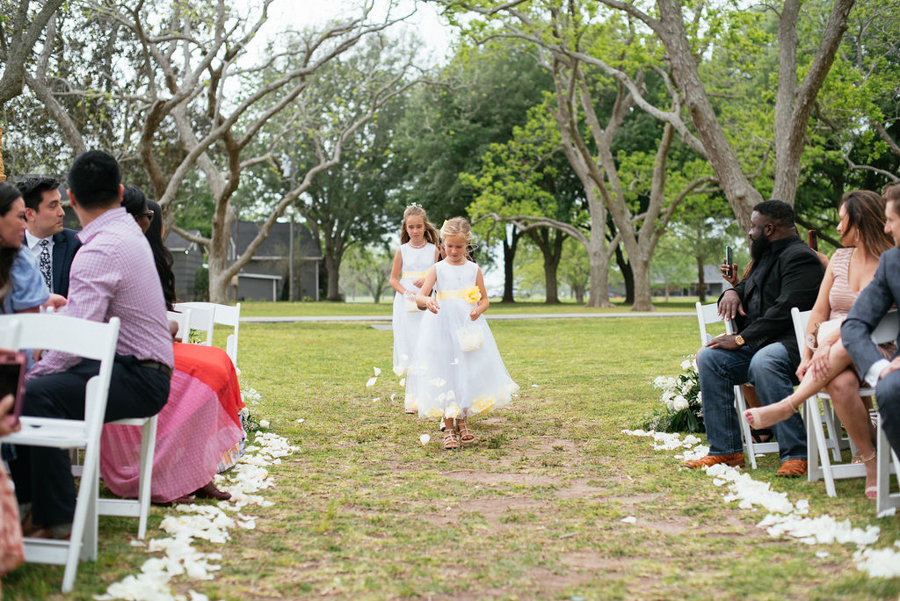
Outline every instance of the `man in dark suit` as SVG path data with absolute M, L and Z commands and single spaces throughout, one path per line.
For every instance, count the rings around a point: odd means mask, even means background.
M 69 272 L 75 253 L 81 244 L 74 231 L 63 227 L 64 210 L 62 206 L 58 180 L 37 176 L 25 178 L 16 184 L 26 205 L 26 237 L 25 244 L 37 257 L 45 281 L 52 292 L 64 296 L 68 296 Z
M 818 257 L 797 235 L 792 207 L 782 201 L 770 200 L 754 206 L 749 234 L 753 264 L 750 271 L 735 287 L 724 292 L 718 302 L 719 316 L 736 321 L 738 334 L 718 336 L 698 352 L 697 360 L 705 424 L 710 450 L 708 456 L 684 463 L 687 468 L 700 468 L 722 463 L 732 466 L 743 466 L 744 458 L 739 419 L 734 407 L 734 386 L 749 382 L 755 386 L 761 402 L 766 406 L 792 394 L 800 355 L 793 331 L 790 310 L 794 305 L 805 311 L 814 305 L 825 270 Z M 804 475 L 807 468 L 806 436 L 802 420 L 797 414 L 773 427 L 779 446 L 782 463 L 779 475 L 793 477 Z
M 900 248 L 893 248 L 882 254 L 873 280 L 859 295 L 841 328 L 842 342 L 854 363 L 862 380 L 876 388 L 876 399 L 881 417 L 882 428 L 893 450 L 900 455 L 900 351 L 888 362 L 870 338 L 871 333 L 894 304 L 900 306 Z M 885 232 L 891 234 L 896 246 L 900 247 L 900 183 L 885 190 Z

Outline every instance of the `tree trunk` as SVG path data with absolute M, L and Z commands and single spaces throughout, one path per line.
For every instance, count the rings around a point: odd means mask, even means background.
M 573 290 L 575 297 L 576 303 L 580 304 L 584 302 L 585 287 L 581 285 L 573 285 Z
M 502 303 L 514 303 L 514 260 L 519 240 L 522 234 L 515 227 L 511 226 L 512 230 L 511 243 L 504 235 L 503 244 L 504 276 L 504 289 L 503 296 L 501 300 Z
M 216 254 L 211 252 L 208 253 L 209 275 L 209 296 L 210 302 L 220 304 L 229 304 L 229 300 L 228 289 L 232 279 L 227 269 L 227 255 L 220 253 Z
M 563 243 L 568 236 L 563 232 L 550 228 L 528 229 L 528 234 L 542 252 L 544 263 L 546 298 L 545 304 L 559 304 L 557 272 L 562 256 Z
M 685 31 L 681 4 L 680 0 L 657 0 L 660 17 L 660 36 L 667 50 L 675 81 L 684 96 L 686 108 L 707 153 L 707 157 L 743 231 L 749 231 L 752 207 L 764 199 L 746 177 L 739 159 L 727 139 L 706 93 L 705 85 L 698 71 L 698 62 Z
M 544 263 L 545 283 L 546 291 L 545 304 L 560 304 L 558 293 L 557 272 L 559 263 L 559 259 L 555 259 L 545 257 Z
M 651 300 L 650 271 L 649 260 L 639 260 L 630 261 L 632 267 L 634 271 L 634 301 L 631 311 L 655 311 L 656 309 Z
M 592 235 L 586 246 L 589 258 L 590 284 L 589 298 L 586 307 L 612 307 L 609 297 L 609 282 L 608 277 L 610 257 L 603 243 L 606 239 L 601 235 Z
M 629 261 L 626 260 L 620 246 L 618 244 L 615 249 L 616 262 L 619 267 L 624 279 L 625 291 L 626 289 L 624 301 L 626 305 L 633 305 L 635 297 L 634 282 L 634 276 L 632 268 Z
M 326 247 L 324 261 L 327 273 L 327 285 L 326 300 L 334 302 L 342 302 L 344 299 L 340 292 L 339 281 L 341 259 L 334 250 L 332 245 L 326 243 Z

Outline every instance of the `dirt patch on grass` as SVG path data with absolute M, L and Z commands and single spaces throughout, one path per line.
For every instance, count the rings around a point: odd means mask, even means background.
M 592 578 L 591 574 L 582 572 L 575 570 L 570 570 L 563 574 L 557 574 L 552 571 L 545 568 L 537 567 L 530 569 L 527 573 L 527 578 L 540 587 L 546 594 L 546 598 L 551 598 L 555 593 L 568 587 L 576 586 Z
M 460 518 L 460 514 L 471 513 L 482 516 L 491 528 L 501 528 L 507 524 L 518 524 L 524 515 L 533 514 L 539 515 L 549 510 L 550 504 L 527 497 L 500 497 L 487 499 L 476 499 L 465 501 L 442 512 L 426 514 L 419 516 L 432 524 L 439 526 L 446 526 L 456 523 Z
M 605 557 L 596 552 L 586 551 L 575 551 L 564 553 L 560 558 L 560 562 L 572 568 L 592 570 L 602 570 L 608 572 L 625 572 L 630 564 L 630 561 Z
M 533 473 L 491 472 L 476 470 L 456 470 L 449 472 L 444 472 L 444 476 L 458 481 L 489 486 L 500 484 L 510 484 L 526 486 L 537 486 L 560 485 L 559 479 L 546 475 Z

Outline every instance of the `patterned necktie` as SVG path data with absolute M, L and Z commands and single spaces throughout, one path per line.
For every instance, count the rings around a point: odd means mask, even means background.
M 49 240 L 43 240 L 40 242 L 41 250 L 39 257 L 39 262 L 40 270 L 43 276 L 49 290 L 52 291 L 52 282 L 51 259 L 49 249 Z

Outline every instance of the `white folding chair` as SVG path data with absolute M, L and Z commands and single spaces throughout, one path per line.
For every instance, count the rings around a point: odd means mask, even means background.
M 189 311 L 189 318 L 186 322 L 186 329 L 182 338 L 183 342 L 190 342 L 189 338 L 192 331 L 198 331 L 205 334 L 205 339 L 198 343 L 205 346 L 212 346 L 215 321 L 215 315 L 214 304 L 210 303 L 195 303 L 176 303 L 174 307 L 176 311 L 181 312 Z
M 866 477 L 865 464 L 842 463 L 841 450 L 848 448 L 855 449 L 848 437 L 842 437 L 842 426 L 833 408 L 830 395 L 822 391 L 804 401 L 803 415 L 806 426 L 808 450 L 808 479 L 811 483 L 820 479 L 825 480 L 827 494 L 832 497 L 836 496 L 835 479 Z M 890 312 L 872 334 L 872 338 L 879 343 L 896 339 L 896 312 Z M 800 311 L 795 306 L 791 311 L 793 326 L 798 345 L 804 345 L 808 323 L 811 311 Z M 861 397 L 875 397 L 875 388 L 861 387 L 859 392 Z M 894 326 L 893 334 L 889 333 L 892 319 Z M 826 439 L 825 426 L 829 431 Z M 832 458 L 828 458 L 830 449 Z
M 84 464 L 78 491 L 70 541 L 25 538 L 25 559 L 30 562 L 66 565 L 61 590 L 67 594 L 73 587 L 79 559 L 97 560 L 98 527 L 97 506 L 100 438 L 106 407 L 119 329 L 119 318 L 112 318 L 108 324 L 65 316 L 41 314 L 18 314 L 0 317 L 0 324 L 18 321 L 22 324 L 18 348 L 38 348 L 62 351 L 100 362 L 99 374 L 89 380 L 86 386 L 84 421 L 49 418 L 21 417 L 22 429 L 6 437 L 4 442 L 22 445 L 65 449 L 84 448 Z
M 152 476 L 156 436 L 158 421 L 157 415 L 143 418 L 129 418 L 108 422 L 108 424 L 141 427 L 141 444 L 139 466 L 139 490 L 138 499 L 98 498 L 98 514 L 106 516 L 129 517 L 139 517 L 138 539 L 142 539 L 146 537 L 147 524 L 151 504 Z
M 177 304 L 175 308 L 190 309 L 193 311 L 212 311 L 213 315 L 213 320 L 215 324 L 229 326 L 233 328 L 233 333 L 228 336 L 226 343 L 226 352 L 231 359 L 236 368 L 237 364 L 239 324 L 241 304 L 237 303 L 235 307 L 220 304 L 204 302 L 186 302 Z M 208 339 L 211 345 L 212 337 L 212 330 L 210 327 Z
M 881 418 L 879 414 L 876 419 L 877 437 L 877 501 L 876 506 L 877 514 L 892 507 L 900 507 L 900 493 L 890 493 L 890 473 L 896 474 L 900 486 L 900 460 L 889 444 L 881 426 Z M 895 310 L 887 313 L 872 333 L 871 338 L 876 344 L 880 344 L 897 340 L 900 323 L 900 314 Z
M 167 317 L 169 321 L 177 323 L 178 328 L 174 336 L 177 341 L 187 342 L 186 338 L 188 338 L 190 333 L 189 331 L 191 315 L 191 309 L 185 308 L 181 311 L 167 311 Z
M 746 404 L 742 385 L 735 385 L 734 390 L 735 399 L 734 403 L 737 414 L 741 432 L 745 455 L 749 459 L 752 469 L 757 469 L 756 454 L 775 453 L 779 451 L 778 442 L 771 442 L 757 443 L 753 441 L 751 430 L 744 417 L 746 410 Z M 701 344 L 705 345 L 714 337 L 707 332 L 706 326 L 715 323 L 723 322 L 718 316 L 717 303 L 703 305 L 697 301 L 696 308 L 700 330 Z M 726 334 L 733 334 L 733 326 L 730 320 L 724 320 Z

